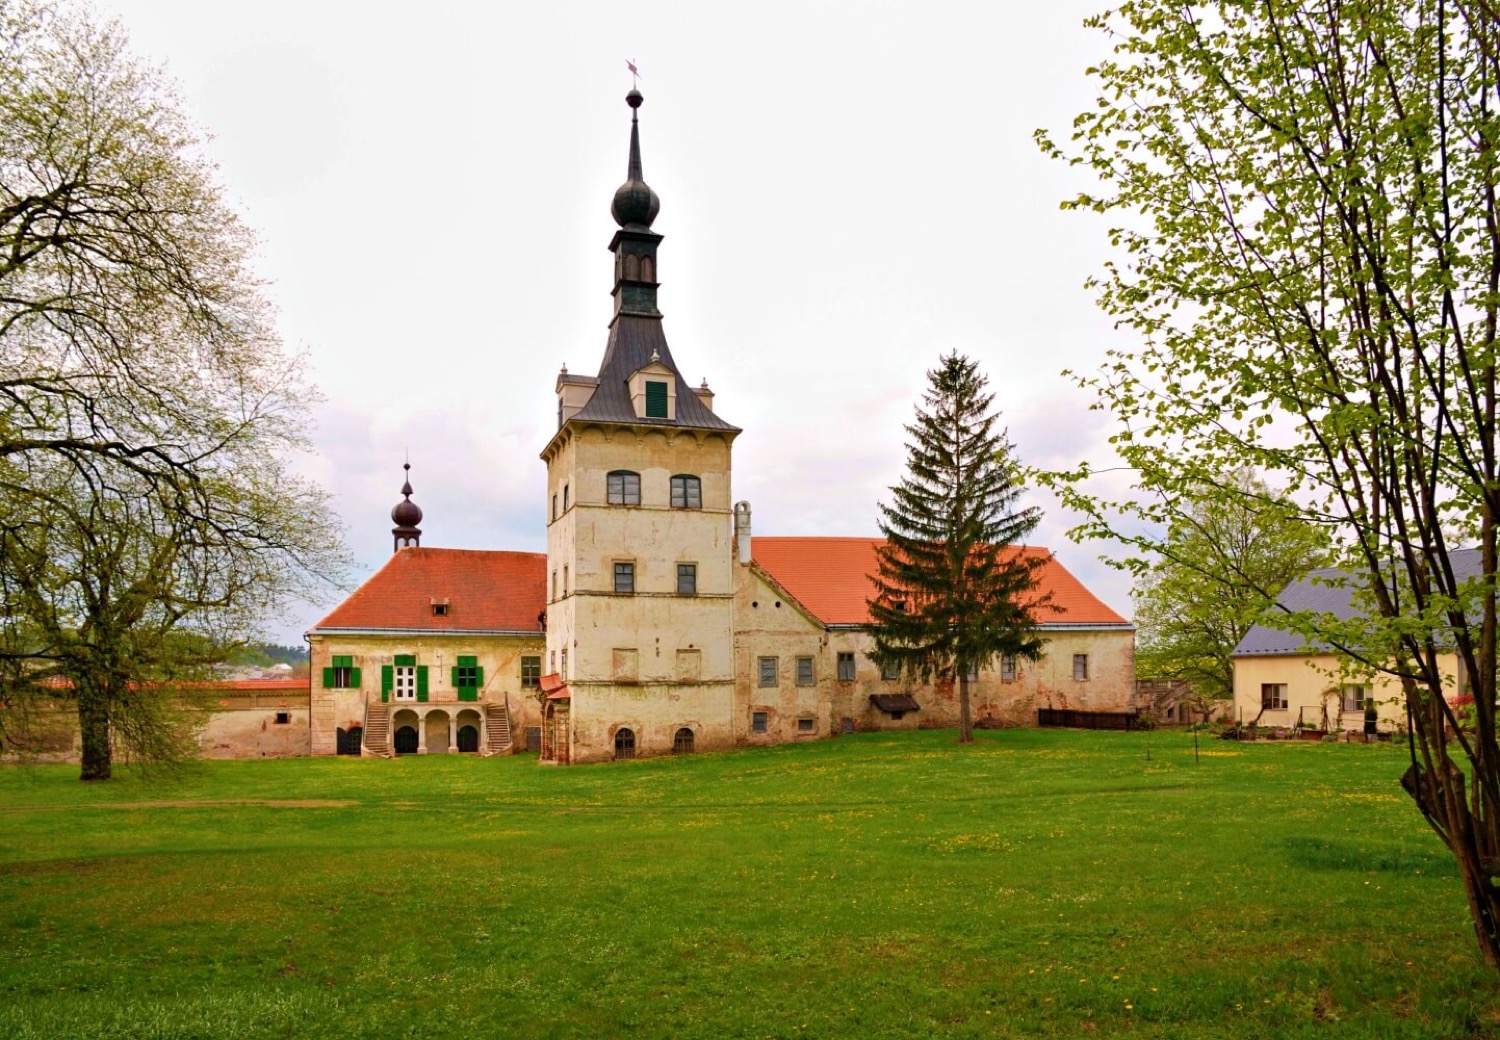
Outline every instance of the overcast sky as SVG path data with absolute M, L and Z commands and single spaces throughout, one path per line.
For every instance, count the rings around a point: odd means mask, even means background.
M 391 554 L 390 517 L 408 452 L 427 546 L 544 551 L 544 466 L 537 456 L 555 428 L 554 382 L 560 366 L 592 374 L 601 360 L 611 308 L 610 199 L 625 175 L 629 125 L 627 57 L 639 64 L 644 177 L 661 198 L 660 303 L 676 361 L 691 383 L 708 378 L 719 414 L 744 429 L 734 450 L 734 497 L 752 502 L 756 534 L 876 535 L 876 505 L 904 469 L 904 430 L 939 354 L 954 348 L 981 361 L 1022 461 L 1044 467 L 1105 460 L 1110 421 L 1060 371 L 1096 368 L 1117 334 L 1082 285 L 1106 257 L 1105 227 L 1097 218 L 1058 211 L 1083 175 L 1042 157 L 1031 139 L 1035 128 L 1065 129 L 1094 96 L 1085 72 L 1107 43 L 1081 23 L 1103 0 L 1043 3 L 497 3 L 205 3 L 200 0 L 96 0 L 102 17 L 118 16 L 139 54 L 167 68 L 190 115 L 207 130 L 229 199 L 261 237 L 260 260 L 288 347 L 306 352 L 324 398 L 309 468 L 332 494 L 363 577 Z M 1097 560 L 1107 546 L 1068 543 L 1070 520 L 1042 495 L 1030 496 L 1048 512 L 1035 537 L 1119 612 L 1130 614 L 1129 583 Z M 270 634 L 291 642 L 326 612 L 322 604 Z

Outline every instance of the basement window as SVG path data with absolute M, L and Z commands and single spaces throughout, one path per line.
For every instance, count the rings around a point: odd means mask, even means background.
M 810 734 L 815 732 L 815 719 L 808 717 L 803 717 L 797 719 L 797 732 L 800 734 Z
M 757 711 L 752 713 L 752 732 L 763 734 L 768 732 L 768 713 L 763 711 Z

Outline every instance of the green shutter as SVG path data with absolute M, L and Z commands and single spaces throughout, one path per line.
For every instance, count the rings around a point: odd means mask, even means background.
M 477 687 L 482 687 L 484 684 L 484 670 L 482 667 L 476 666 L 475 671 L 475 681 Z
M 395 666 L 416 666 L 416 659 L 415 655 L 403 654 L 395 655 L 394 662 Z
M 381 683 L 382 701 L 389 701 L 393 686 L 394 672 L 393 666 L 384 664 L 381 668 Z
M 332 657 L 332 664 L 334 668 L 343 667 L 352 667 L 352 655 L 336 655 Z
M 647 381 L 645 385 L 646 417 L 668 418 L 668 388 L 666 382 Z
M 353 666 L 350 670 L 350 687 L 357 689 L 361 687 L 362 681 L 361 669 Z
M 471 687 L 462 687 L 458 689 L 457 699 L 460 701 L 478 701 L 477 688 Z
M 428 666 L 418 666 L 416 670 L 417 686 L 417 699 L 420 703 L 428 701 Z
M 459 666 L 453 666 L 451 669 L 451 677 L 450 681 L 452 686 L 456 688 L 460 688 Z
M 326 667 L 322 669 L 323 678 L 322 682 L 323 688 L 333 688 L 335 681 L 334 675 L 335 671 L 335 667 Z
M 477 657 L 470 655 L 471 656 L 460 655 L 457 659 L 459 666 L 471 666 L 477 664 Z

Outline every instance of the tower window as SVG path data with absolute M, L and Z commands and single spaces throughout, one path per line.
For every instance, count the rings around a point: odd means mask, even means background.
M 645 384 L 646 417 L 653 418 L 668 418 L 668 386 L 666 382 L 648 380 Z
M 635 593 L 635 564 L 631 562 L 617 562 L 613 565 L 614 581 L 614 592 L 619 593 Z
M 671 507 L 679 509 L 702 509 L 701 482 L 699 477 L 690 475 L 676 475 L 671 478 Z
M 677 568 L 677 595 L 696 595 L 697 591 L 696 580 L 697 575 L 695 563 L 678 563 Z
M 612 471 L 607 476 L 607 503 L 614 505 L 639 505 L 641 501 L 640 484 L 640 474 L 629 471 Z

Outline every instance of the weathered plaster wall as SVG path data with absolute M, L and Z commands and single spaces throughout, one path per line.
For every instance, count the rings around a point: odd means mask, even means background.
M 525 727 L 540 725 L 540 711 L 535 690 L 521 686 L 521 657 L 543 657 L 544 645 L 540 636 L 467 635 L 425 632 L 406 635 L 312 635 L 311 753 L 317 756 L 336 754 L 337 729 L 363 725 L 366 703 L 381 701 L 381 665 L 392 665 L 397 654 L 410 654 L 429 669 L 429 703 L 473 708 L 482 713 L 485 703 L 508 704 L 515 747 L 525 747 Z M 459 701 L 450 673 L 460 655 L 476 657 L 484 672 L 484 683 L 475 702 Z M 334 655 L 350 656 L 361 672 L 361 685 L 354 689 L 329 689 L 322 686 L 323 668 L 330 667 Z

